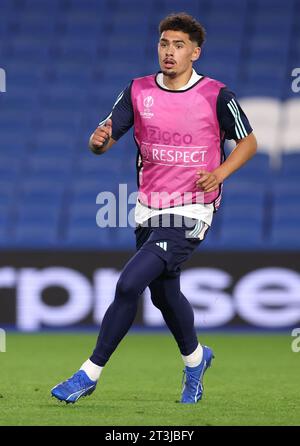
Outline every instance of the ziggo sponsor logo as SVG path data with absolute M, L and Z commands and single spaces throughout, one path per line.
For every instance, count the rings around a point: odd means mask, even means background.
M 172 133 L 168 131 L 161 130 L 158 126 L 146 126 L 147 139 L 150 143 L 154 143 L 171 144 L 177 146 L 184 145 L 188 145 L 192 144 L 192 135 L 188 133 L 184 134 L 177 132 Z

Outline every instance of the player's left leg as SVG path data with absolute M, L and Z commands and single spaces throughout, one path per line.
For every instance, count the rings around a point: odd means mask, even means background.
M 196 403 L 203 397 L 203 381 L 204 373 L 211 364 L 213 353 L 210 348 L 199 343 L 194 325 L 194 315 L 193 310 L 189 302 L 180 290 L 180 280 L 179 275 L 172 277 L 168 277 L 165 273 L 152 282 L 149 287 L 151 292 L 151 298 L 153 303 L 162 313 L 164 319 L 168 327 L 172 333 L 177 343 L 185 365 L 185 382 L 181 398 L 181 403 Z
M 180 289 L 180 276 L 171 277 L 164 274 L 152 282 L 149 286 L 151 294 L 151 299 L 153 303 L 161 312 L 166 324 L 173 335 L 178 345 L 181 355 L 188 356 L 194 352 L 198 346 L 197 334 L 194 325 L 194 313 L 190 303 L 183 294 Z M 201 362 L 202 351 L 200 352 L 198 360 Z

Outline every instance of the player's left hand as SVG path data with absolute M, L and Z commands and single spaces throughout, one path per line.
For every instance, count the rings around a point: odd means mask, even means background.
M 217 175 L 212 172 L 210 172 L 203 170 L 199 170 L 197 173 L 197 178 L 196 183 L 199 188 L 205 192 L 211 192 L 219 188 L 219 184 L 222 182 L 218 179 Z

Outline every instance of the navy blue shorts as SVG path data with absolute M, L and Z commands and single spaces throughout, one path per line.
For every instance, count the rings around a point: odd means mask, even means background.
M 167 276 L 174 277 L 179 275 L 181 271 L 181 265 L 190 258 L 194 251 L 204 239 L 210 226 L 200 220 L 193 219 L 172 214 L 163 214 L 148 220 L 142 225 L 137 226 L 135 231 L 136 239 L 136 246 L 137 250 L 145 250 L 153 252 L 165 261 L 166 265 L 166 272 Z

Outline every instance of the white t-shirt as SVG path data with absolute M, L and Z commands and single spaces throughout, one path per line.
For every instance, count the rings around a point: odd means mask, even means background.
M 143 205 L 137 200 L 136 204 L 135 213 L 135 220 L 137 224 L 143 224 L 147 220 L 158 215 L 165 214 L 175 214 L 203 221 L 210 226 L 212 222 L 213 214 L 214 209 L 213 204 L 191 204 L 158 210 L 151 209 Z M 195 84 L 202 76 L 196 73 L 197 72 L 193 69 L 192 75 L 188 83 L 184 86 L 177 90 L 185 90 L 189 88 Z M 158 73 L 156 79 L 157 83 L 163 88 L 168 89 L 163 82 L 163 73 Z

